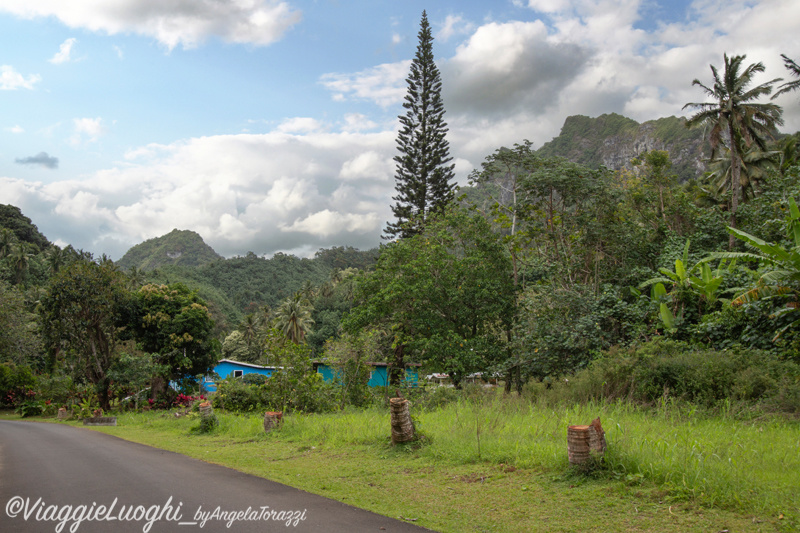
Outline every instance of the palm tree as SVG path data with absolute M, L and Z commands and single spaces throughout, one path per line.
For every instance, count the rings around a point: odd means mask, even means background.
M 29 251 L 31 246 L 25 242 L 21 242 L 14 246 L 10 255 L 11 264 L 15 272 L 15 282 L 17 285 L 21 284 L 27 272 L 31 255 Z
M 10 255 L 13 250 L 16 239 L 15 235 L 10 229 L 6 228 L 2 228 L 0 231 L 0 259 Z
M 69 252 L 55 245 L 49 249 L 47 253 L 47 262 L 50 272 L 54 275 L 58 273 L 61 267 L 65 266 L 69 259 Z
M 766 177 L 770 171 L 778 168 L 778 162 L 781 156 L 781 152 L 775 150 L 763 151 L 756 144 L 742 151 L 739 186 L 741 191 L 742 201 L 754 198 L 760 191 L 760 185 Z M 726 191 L 734 189 L 731 182 L 732 168 L 730 152 L 727 148 L 722 148 L 715 159 L 710 162 L 710 171 L 704 182 L 721 195 Z
M 137 290 L 142 287 L 145 283 L 145 275 L 143 271 L 135 266 L 131 266 L 127 274 L 128 278 L 128 282 L 129 288 L 133 290 Z
M 791 75 L 799 79 L 784 83 L 780 86 L 778 91 L 773 95 L 772 100 L 784 93 L 800 89 L 800 66 L 794 61 L 782 53 L 781 55 L 784 61 L 785 68 L 790 71 Z
M 748 148 L 755 143 L 761 150 L 767 151 L 766 140 L 771 137 L 776 126 L 783 124 L 781 107 L 770 103 L 755 103 L 758 98 L 771 93 L 773 85 L 782 79 L 778 78 L 751 88 L 754 76 L 765 71 L 763 63 L 750 64 L 742 70 L 745 55 L 738 55 L 730 58 L 724 53 L 724 70 L 721 76 L 715 65 L 710 66 L 713 77 L 713 83 L 711 87 L 705 85 L 696 78 L 691 84 L 700 86 L 709 97 L 713 98 L 714 102 L 688 103 L 683 107 L 696 109 L 697 113 L 686 122 L 688 127 L 703 125 L 710 128 L 708 136 L 712 148 L 711 159 L 715 159 L 721 149 L 728 147 L 731 163 L 730 180 L 732 193 L 730 209 L 730 226 L 736 228 L 736 213 L 739 203 L 741 179 L 741 171 L 743 163 L 743 148 Z M 729 241 L 729 248 L 734 246 L 735 237 L 731 235 Z
M 243 321 L 239 325 L 237 329 L 242 335 L 242 337 L 247 347 L 248 354 L 246 362 L 257 362 L 260 357 L 259 342 L 259 323 L 257 317 L 251 313 L 244 317 Z
M 311 317 L 313 308 L 308 300 L 304 298 L 302 294 L 298 292 L 293 296 L 288 298 L 281 303 L 275 315 L 275 326 L 290 340 L 296 344 L 302 343 L 306 335 L 311 332 L 314 321 Z

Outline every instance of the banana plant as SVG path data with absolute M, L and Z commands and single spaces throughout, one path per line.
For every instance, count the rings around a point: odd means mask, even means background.
M 794 242 L 794 247 L 788 248 L 775 243 L 769 243 L 750 234 L 728 226 L 728 231 L 736 238 L 743 241 L 762 253 L 744 252 L 719 252 L 710 254 L 709 259 L 738 259 L 757 260 L 763 266 L 767 268 L 754 287 L 737 296 L 731 303 L 735 305 L 741 305 L 764 299 L 772 299 L 780 297 L 788 299 L 787 305 L 772 316 L 779 317 L 800 313 L 800 211 L 794 199 L 790 197 L 787 221 L 787 236 Z M 800 317 L 780 330 L 776 336 L 777 338 L 788 329 L 800 325 Z
M 653 285 L 651 291 L 651 299 L 659 304 L 659 316 L 666 329 L 672 333 L 673 333 L 677 330 L 675 317 L 673 313 L 669 308 L 667 304 L 670 300 L 669 296 L 664 285 L 660 282 Z
M 688 259 L 688 253 L 691 241 L 687 239 L 681 259 L 676 259 L 675 264 L 675 270 L 671 271 L 663 267 L 658 270 L 664 277 L 658 277 L 642 282 L 639 286 L 640 289 L 659 283 L 666 284 L 671 284 L 674 288 L 683 289 L 689 289 L 691 285 L 690 276 L 693 271 L 697 268 L 697 264 L 687 271 Z

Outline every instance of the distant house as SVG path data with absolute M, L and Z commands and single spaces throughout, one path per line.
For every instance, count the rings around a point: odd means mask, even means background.
M 389 364 L 378 362 L 368 362 L 366 363 L 370 368 L 368 386 L 373 387 L 384 387 L 389 385 L 388 372 Z M 415 387 L 418 385 L 419 380 L 418 369 L 421 365 L 417 363 L 409 363 L 405 365 L 405 385 Z M 324 380 L 329 382 L 335 380 L 337 370 L 333 367 L 324 362 L 314 362 L 314 367 L 317 372 L 321 374 Z
M 228 359 L 221 359 L 213 369 L 213 370 L 222 380 L 230 376 L 235 377 L 242 377 L 248 374 L 258 374 L 270 377 L 276 368 L 247 363 L 240 362 Z M 218 389 L 215 382 L 211 377 L 206 376 L 201 384 L 201 388 L 208 392 L 214 392 Z

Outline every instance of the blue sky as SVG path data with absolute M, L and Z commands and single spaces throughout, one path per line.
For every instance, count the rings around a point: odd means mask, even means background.
M 292 253 L 307 257 L 322 247 L 345 245 L 367 248 L 377 245 L 391 211 L 396 130 L 409 62 L 415 51 L 421 11 L 426 9 L 434 31 L 434 52 L 442 73 L 450 143 L 460 183 L 496 148 L 529 139 L 538 147 L 557 134 L 567 115 L 620 113 L 640 121 L 681 114 L 683 104 L 703 99 L 691 79 L 709 80 L 709 64 L 721 65 L 723 52 L 745 55 L 768 66 L 765 80 L 786 75 L 779 54 L 800 58 L 800 4 L 794 0 L 741 1 L 587 0 L 406 1 L 176 0 L 161 3 L 135 0 L 0 0 L 0 202 L 18 205 L 50 240 L 118 258 L 132 245 L 178 228 L 195 230 L 222 255 Z M 800 129 L 797 93 L 779 101 L 785 108 L 786 132 Z

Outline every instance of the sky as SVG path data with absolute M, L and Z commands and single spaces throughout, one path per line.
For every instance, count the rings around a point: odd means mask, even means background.
M 131 246 L 177 229 L 194 231 L 226 258 L 251 252 L 268 257 L 280 252 L 306 257 L 331 246 L 376 247 L 392 214 L 397 130 L 410 62 L 416 50 L 421 13 L 425 9 L 434 34 L 433 52 L 441 73 L 450 147 L 459 185 L 496 149 L 529 140 L 538 148 L 557 135 L 567 116 L 619 113 L 641 122 L 667 116 L 688 116 L 685 103 L 706 101 L 693 79 L 711 84 L 710 65 L 722 66 L 724 55 L 747 55 L 746 63 L 762 62 L 767 70 L 757 83 L 788 76 L 779 54 L 800 60 L 800 3 L 796 0 L 433 0 L 69 0 L 0 0 L 0 203 L 17 205 L 50 241 L 119 259 Z M 795 91 L 776 100 L 784 109 L 784 132 L 800 131 L 800 95 Z

